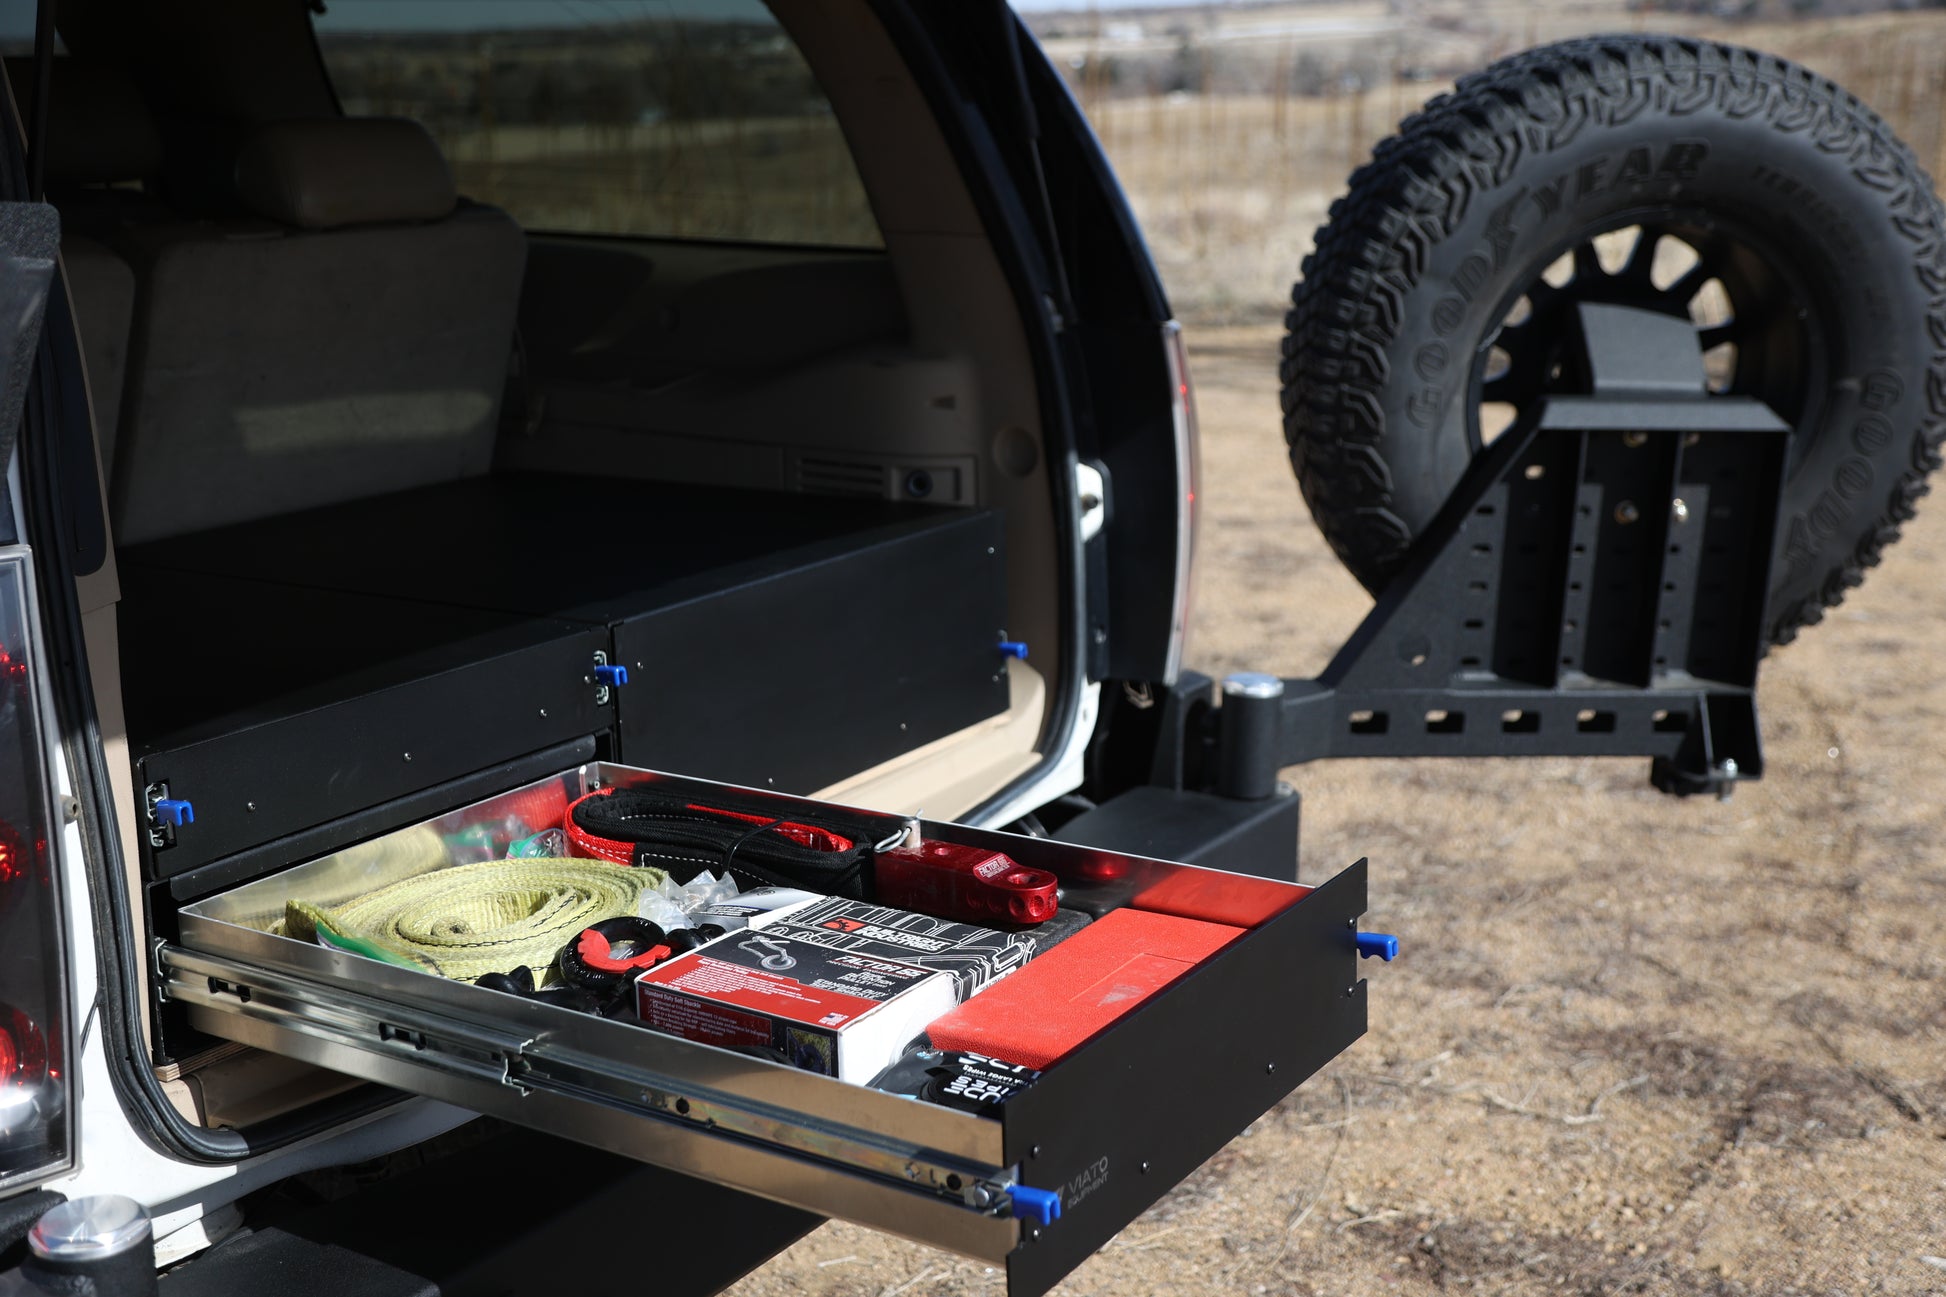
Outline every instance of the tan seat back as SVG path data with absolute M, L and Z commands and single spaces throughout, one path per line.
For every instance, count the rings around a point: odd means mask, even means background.
M 483 473 L 490 468 L 524 262 L 524 235 L 504 212 L 457 201 L 445 159 L 420 125 L 399 119 L 333 119 L 280 122 L 255 129 L 236 156 L 236 196 L 253 217 L 142 227 L 124 234 L 139 280 L 123 431 L 110 499 L 116 536 L 123 545 Z

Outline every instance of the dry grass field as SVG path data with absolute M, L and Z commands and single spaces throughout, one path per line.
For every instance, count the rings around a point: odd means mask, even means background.
M 1727 802 L 1669 800 L 1648 788 L 1646 761 L 1400 761 L 1328 764 L 1285 772 L 1306 796 L 1302 870 L 1314 878 L 1362 855 L 1372 859 L 1372 927 L 1402 935 L 1400 962 L 1372 971 L 1372 1033 L 1216 1157 L 1062 1284 L 1060 1294 L 1641 1294 L 1946 1294 L 1946 667 L 1946 508 L 1934 500 L 1861 591 L 1762 669 L 1768 774 Z M 1292 272 L 1347 167 L 1426 86 L 1413 84 L 1327 98 L 1102 96 L 1089 104 L 1188 319 L 1204 436 L 1206 507 L 1193 661 L 1203 668 L 1315 673 L 1370 605 L 1305 518 L 1282 455 L 1276 386 L 1277 315 Z M 1789 52 L 1856 86 L 1930 159 L 1941 153 L 1946 14 L 1738 28 L 1732 38 Z M 1002 1277 L 983 1265 L 830 1224 L 733 1289 L 735 1296 L 934 1297 L 1005 1292 Z M 1503 25 L 1490 39 L 1637 25 L 1616 11 L 1564 5 Z
M 1681 14 L 1629 12 L 1612 0 L 1493 0 L 1480 4 L 1430 0 L 1401 7 L 1412 24 L 1379 4 L 1310 4 L 1233 11 L 1234 40 L 1203 33 L 1185 55 L 1190 75 L 1215 87 L 1208 93 L 1124 94 L 1130 73 L 1114 71 L 1144 56 L 1104 37 L 1068 36 L 1049 41 L 1050 54 L 1067 70 L 1143 225 L 1180 317 L 1203 323 L 1254 323 L 1281 319 L 1291 278 L 1350 171 L 1424 99 L 1446 88 L 1452 76 L 1537 42 L 1597 32 L 1652 30 L 1704 36 L 1780 53 L 1839 81 L 1887 117 L 1935 177 L 1946 175 L 1946 13 L 1865 15 L 1794 22 L 1724 23 Z M 1312 28 L 1364 30 L 1341 38 L 1251 35 L 1258 29 L 1278 30 L 1286 9 Z M 1300 95 L 1289 88 L 1322 80 L 1322 93 Z

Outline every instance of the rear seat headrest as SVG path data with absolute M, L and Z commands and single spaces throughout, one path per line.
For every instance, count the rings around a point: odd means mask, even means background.
M 105 64 L 69 57 L 55 59 L 50 77 L 46 169 L 47 181 L 56 187 L 113 183 L 150 178 L 161 169 L 163 149 L 157 127 L 136 85 L 121 70 Z M 31 58 L 7 58 L 4 69 L 22 114 L 32 112 L 36 66 Z
M 235 160 L 236 195 L 254 214 L 288 225 L 314 230 L 361 224 L 430 221 L 450 215 L 458 201 L 453 178 L 439 146 L 418 122 L 399 118 L 334 118 L 281 121 L 258 127 L 247 137 Z

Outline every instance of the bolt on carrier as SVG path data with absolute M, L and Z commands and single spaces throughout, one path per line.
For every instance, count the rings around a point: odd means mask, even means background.
M 1755 399 L 1710 395 L 1690 322 L 1643 308 L 1583 302 L 1575 318 L 1593 395 L 1546 397 L 1484 449 L 1363 623 L 1317 679 L 1283 681 L 1257 674 L 1228 681 L 1218 716 L 1218 791 L 1230 796 L 1267 797 L 1278 768 L 1326 757 L 1461 755 L 1648 755 L 1654 786 L 1673 794 L 1728 793 L 1737 781 L 1761 777 L 1763 767 L 1754 696 L 1789 428 Z

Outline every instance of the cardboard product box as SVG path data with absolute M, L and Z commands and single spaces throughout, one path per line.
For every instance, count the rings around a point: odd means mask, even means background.
M 791 911 L 765 931 L 787 933 L 797 940 L 953 974 L 960 1001 L 1023 966 L 1041 950 L 1031 931 L 1010 933 L 857 900 L 828 898 Z
M 733 1048 L 753 1046 L 778 1050 L 796 1067 L 863 1084 L 899 1057 L 905 1045 L 957 1003 L 954 978 L 947 972 L 804 940 L 774 925 L 763 930 L 732 934 L 645 971 L 636 983 L 638 1019 L 643 1026 L 707 1044 Z

